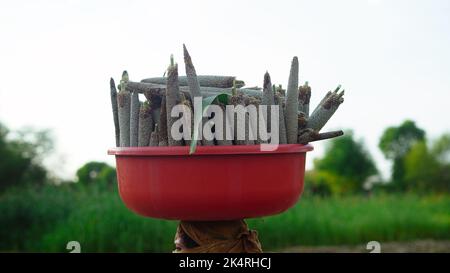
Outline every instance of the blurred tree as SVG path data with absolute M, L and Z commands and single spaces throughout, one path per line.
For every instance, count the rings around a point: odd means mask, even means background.
M 47 179 L 47 171 L 42 164 L 44 157 L 53 149 L 53 142 L 48 130 L 36 131 L 30 128 L 25 129 L 15 132 L 11 132 L 4 126 L 0 122 L 0 191 L 14 185 L 35 184 L 43 184 Z
M 85 185 L 97 184 L 99 183 L 111 186 L 115 185 L 116 181 L 116 172 L 114 168 L 103 162 L 92 161 L 87 163 L 77 170 L 76 174 L 78 182 Z
M 355 140 L 351 131 L 349 131 L 343 136 L 332 140 L 326 148 L 325 155 L 322 159 L 316 159 L 314 163 L 315 169 L 319 173 L 315 176 L 327 182 L 334 194 L 335 193 L 344 193 L 359 192 L 363 190 L 362 186 L 368 177 L 377 174 L 377 169 L 369 153 L 364 148 L 364 144 L 360 141 Z
M 432 147 L 432 151 L 431 151 L 437 158 L 440 162 L 445 163 L 450 163 L 450 134 L 448 133 L 443 135 L 434 142 Z
M 405 190 L 407 187 L 405 183 L 404 157 L 409 152 L 411 148 L 416 142 L 425 140 L 425 131 L 417 127 L 414 121 L 407 120 L 397 127 L 390 127 L 386 129 L 381 137 L 379 144 L 379 147 L 387 159 L 393 160 L 392 181 L 398 190 Z
M 450 136 L 445 134 L 435 141 L 430 150 L 424 141 L 417 142 L 406 155 L 404 162 L 405 175 L 406 189 L 422 192 L 437 191 L 450 191 L 450 163 L 448 158 L 450 151 Z
M 313 170 L 305 173 L 304 191 L 306 195 L 307 194 L 315 195 L 324 197 L 329 196 L 332 194 L 339 194 L 347 192 L 345 188 L 346 183 L 346 179 L 339 176 L 330 172 Z
M 436 157 L 439 163 L 439 170 L 438 177 L 435 179 L 438 184 L 438 190 L 444 190 L 450 193 L 450 134 L 443 134 L 437 141 L 435 141 L 432 147 L 432 152 Z
M 430 182 L 434 181 L 435 177 L 439 170 L 439 165 L 435 157 L 430 153 L 425 141 L 419 141 L 412 146 L 409 152 L 405 155 L 404 162 L 404 172 L 405 190 L 413 190 L 422 192 L 430 190 Z

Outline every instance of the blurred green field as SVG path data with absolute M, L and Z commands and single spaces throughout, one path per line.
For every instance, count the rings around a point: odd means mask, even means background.
M 164 221 L 144 218 L 134 214 L 124 207 L 116 190 L 108 190 L 104 187 L 96 186 L 82 187 L 75 185 L 58 186 L 30 187 L 10 190 L 0 195 L 0 252 L 67 252 L 66 245 L 68 241 L 80 241 L 82 252 L 170 252 L 173 248 L 173 239 L 177 223 L 173 221 Z M 402 195 L 378 195 L 370 197 L 356 196 L 323 198 L 305 196 L 295 207 L 280 215 L 247 221 L 252 229 L 257 229 L 265 252 L 299 245 L 307 246 L 322 245 L 359 244 L 374 240 L 384 242 L 423 239 L 450 240 L 450 197 L 446 195 L 432 195 L 422 196 L 410 194 Z

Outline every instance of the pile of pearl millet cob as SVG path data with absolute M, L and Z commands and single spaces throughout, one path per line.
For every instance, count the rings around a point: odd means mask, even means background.
M 279 144 L 305 144 L 309 142 L 332 138 L 343 135 L 343 131 L 319 132 L 343 102 L 344 91 L 339 92 L 340 85 L 333 92 L 329 91 L 314 110 L 309 115 L 311 88 L 307 82 L 300 87 L 298 83 L 299 66 L 297 56 L 292 59 L 288 84 L 285 91 L 281 85 L 272 85 L 269 73 L 265 72 L 263 88 L 255 87 L 244 88 L 245 84 L 232 76 L 197 75 L 190 56 L 185 46 L 183 45 L 186 76 L 178 76 L 178 67 L 171 57 L 171 63 L 167 71 L 167 77 L 158 77 L 145 79 L 140 82 L 134 82 L 129 80 L 128 72 L 124 71 L 117 91 L 113 77 L 110 81 L 111 100 L 115 126 L 116 146 L 121 147 L 170 146 L 179 146 L 190 145 L 191 139 L 175 140 L 170 133 L 175 120 L 170 114 L 173 106 L 182 103 L 193 118 L 193 98 L 198 96 L 203 98 L 224 93 L 229 95 L 228 104 L 247 106 L 251 104 L 256 106 L 263 105 L 279 105 Z M 257 131 L 247 118 L 244 122 L 245 126 L 245 139 L 239 141 L 236 135 L 236 121 L 238 114 L 233 117 L 235 126 L 233 140 L 228 140 L 223 137 L 219 137 L 209 140 L 204 137 L 197 141 L 197 145 L 249 145 L 260 144 L 264 142 L 259 137 L 250 137 L 249 130 Z M 225 105 L 216 99 L 213 103 L 220 106 L 225 111 Z M 145 102 L 140 101 L 139 94 L 143 94 L 146 98 Z M 203 124 L 208 123 L 209 117 L 202 117 Z M 270 123 L 267 121 L 267 130 L 270 131 Z M 191 117 L 191 129 L 194 123 Z M 224 122 L 224 128 L 229 124 Z

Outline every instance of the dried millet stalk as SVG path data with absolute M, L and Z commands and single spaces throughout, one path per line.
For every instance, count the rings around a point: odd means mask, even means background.
M 322 133 L 316 133 L 318 132 L 313 130 L 309 128 L 307 129 L 302 131 L 302 132 L 298 137 L 298 143 L 301 144 L 306 144 L 310 142 L 316 141 L 333 138 L 340 136 L 344 134 L 342 130 L 337 131 L 333 131 Z
M 298 111 L 303 112 L 305 116 L 305 118 L 308 118 L 309 116 L 309 107 L 311 95 L 311 88 L 306 81 L 304 85 L 299 87 L 298 101 L 299 99 Z
M 159 119 L 161 104 L 162 97 L 161 95 L 157 95 L 150 92 L 144 92 L 144 95 L 148 102 L 149 100 L 150 104 L 150 108 L 152 109 L 152 118 L 154 123 L 156 123 L 160 120 Z
M 125 70 L 122 75 L 122 79 L 120 84 L 121 90 L 117 96 L 118 112 L 120 132 L 120 147 L 130 147 L 130 116 L 131 98 L 131 94 L 125 88 L 128 81 L 128 74 Z
M 285 112 L 284 102 L 284 98 L 281 94 L 277 92 L 274 97 L 275 101 L 275 104 L 279 106 L 279 140 L 280 144 L 287 144 L 286 126 L 285 121 L 285 116 L 284 112 Z
M 333 91 L 328 91 L 326 94 L 319 103 L 314 110 L 313 113 L 319 109 L 320 109 L 322 105 L 323 105 L 326 100 L 338 92 L 341 87 L 339 84 L 338 87 L 332 92 Z M 308 115 L 310 116 L 313 114 Z
M 237 78 L 233 76 L 227 76 L 205 75 L 198 75 L 197 77 L 199 85 L 205 87 L 229 88 L 232 87 L 233 81 Z M 167 84 L 167 77 L 154 77 L 150 78 L 144 79 L 141 82 L 147 83 L 162 84 L 164 85 Z M 188 86 L 188 82 L 189 80 L 187 76 L 179 76 L 179 86 Z M 236 81 L 239 87 L 244 86 L 244 82 L 237 80 Z
M 297 142 L 300 144 L 304 144 L 308 143 L 311 139 L 318 137 L 318 135 L 319 133 L 313 129 L 309 128 L 308 128 L 301 130 L 298 134 L 298 138 Z
M 191 140 L 189 141 L 189 145 L 190 145 L 190 141 L 193 141 L 192 140 L 192 138 L 193 134 L 192 134 L 194 127 L 195 120 L 194 115 L 194 109 L 192 101 L 185 97 L 185 99 L 184 104 L 188 106 L 191 112 Z M 205 145 L 202 143 L 204 142 L 208 144 L 206 145 L 214 145 L 214 143 L 213 141 L 209 141 L 205 140 L 204 141 L 200 140 L 197 140 L 197 146 Z
M 262 91 L 263 89 L 262 88 L 257 86 L 252 86 L 254 87 L 247 87 L 244 89 L 249 90 L 253 90 Z
M 264 76 L 263 90 L 262 105 L 267 105 L 267 112 L 264 113 L 264 118 L 266 122 L 266 128 L 269 133 L 271 130 L 271 106 L 276 104 L 275 103 L 274 92 L 272 87 L 270 75 L 267 71 Z
M 188 84 L 190 94 L 192 99 L 195 97 L 202 97 L 199 80 L 197 76 L 196 71 L 194 66 L 190 55 L 185 45 L 183 43 L 183 49 L 185 66 L 186 74 L 187 86 Z
M 154 131 L 151 134 L 149 146 L 159 146 L 159 142 L 158 138 L 159 134 L 158 124 L 156 124 L 155 127 Z
M 316 141 L 328 139 L 338 137 L 343 135 L 345 133 L 341 130 L 337 130 L 339 131 L 332 131 L 323 133 L 319 133 L 319 135 L 316 139 L 310 140 L 312 141 Z
M 183 146 L 183 140 L 175 140 L 171 133 L 172 124 L 173 125 L 179 117 L 172 117 L 171 114 L 173 107 L 180 103 L 180 94 L 178 80 L 178 69 L 177 64 L 171 64 L 168 70 L 168 76 L 166 94 L 166 100 L 167 130 L 168 142 L 169 146 Z
M 226 105 L 222 103 L 218 102 L 217 105 L 221 107 L 222 111 L 223 122 L 222 125 L 223 126 L 222 131 L 223 136 L 216 137 L 218 136 L 218 132 L 216 129 L 215 134 L 215 139 L 217 143 L 217 145 L 222 146 L 233 145 L 233 144 L 232 140 L 228 139 L 227 138 L 227 130 L 229 131 L 231 130 L 227 127 L 231 126 L 229 122 L 227 122 L 228 118 L 227 117 L 226 109 Z M 217 126 L 217 124 L 214 125 Z
M 187 77 L 178 77 L 178 72 L 172 58 L 168 72 L 169 76 L 146 79 L 139 83 L 128 81 L 128 75 L 125 70 L 117 95 L 113 79 L 111 83 L 111 99 L 116 130 L 116 143 L 125 146 L 135 145 L 136 141 L 141 145 L 145 145 L 147 140 L 140 141 L 140 135 L 145 135 L 150 145 L 150 138 L 156 144 L 166 147 L 173 138 L 169 133 L 174 122 L 178 121 L 179 117 L 173 118 L 169 115 L 174 106 L 181 102 L 192 112 L 192 103 L 189 98 L 210 96 L 225 93 L 231 94 L 231 104 L 235 105 L 260 107 L 261 103 L 268 106 L 279 105 L 279 121 L 280 143 L 304 143 L 338 136 L 343 133 L 339 131 L 319 134 L 319 132 L 343 101 L 344 92 L 338 93 L 340 86 L 334 92 L 328 92 L 313 112 L 309 116 L 309 109 L 311 90 L 307 82 L 302 86 L 298 87 L 298 60 L 295 56 L 292 61 L 287 91 L 283 90 L 281 84 L 277 87 L 271 85 L 269 73 L 265 74 L 263 88 L 255 87 L 237 89 L 245 84 L 241 81 L 236 81 L 234 77 L 205 75 L 201 76 L 197 75 L 190 56 L 185 46 L 183 45 Z M 136 114 L 136 106 L 139 102 L 137 93 L 143 93 L 151 103 L 150 108 L 151 113 L 149 118 L 158 123 L 152 133 L 153 123 L 150 123 L 150 129 L 144 131 L 144 112 Z M 260 124 L 250 123 L 248 112 L 243 121 L 245 128 L 241 128 L 245 134 L 245 140 L 241 141 L 237 140 L 236 144 L 251 144 L 255 142 L 249 139 L 251 130 L 253 137 L 257 137 L 256 143 L 261 143 L 261 137 L 257 128 Z M 270 107 L 267 108 L 268 112 L 262 113 L 266 127 L 271 126 Z M 216 137 L 215 141 L 220 145 L 226 145 L 226 142 L 221 141 Z M 296 133 L 295 142 L 292 141 L 292 131 Z M 188 143 L 188 139 L 180 140 L 180 144 Z M 223 110 L 225 105 L 216 102 Z M 234 127 L 235 139 L 238 131 Z M 186 98 L 181 98 L 182 94 L 186 95 Z M 117 105 L 117 111 L 113 108 Z M 165 128 L 162 133 L 161 127 Z M 269 132 L 273 129 L 267 128 Z M 136 128 L 138 133 L 136 138 Z
M 192 140 L 192 135 L 193 137 L 192 131 L 194 128 L 194 124 L 195 122 L 193 108 L 192 102 L 188 99 L 186 97 L 183 103 L 187 106 L 189 107 L 191 114 L 191 128 L 190 126 L 191 134 L 191 140 L 187 141 L 187 144 L 185 145 L 190 145 L 190 144 Z M 201 140 L 197 140 L 197 146 L 199 146 L 203 145 Z M 210 146 L 211 145 L 214 145 L 213 141 L 206 141 L 206 140 L 203 142 L 208 142 Z
M 184 123 L 188 124 L 189 128 L 182 128 L 183 132 L 183 134 L 187 131 L 189 136 L 191 137 L 192 136 L 192 132 L 194 121 L 192 106 L 190 101 L 186 99 L 186 97 L 181 92 L 180 96 L 181 100 L 181 105 L 182 103 L 185 107 L 183 110 L 181 119 L 185 119 Z M 188 147 L 191 143 L 191 138 L 187 139 L 183 138 L 183 140 Z M 188 115 L 190 118 L 189 122 L 187 119 Z M 197 145 L 198 146 L 199 145 L 199 141 L 198 140 Z
M 292 61 L 291 66 L 288 84 L 287 90 L 286 101 L 286 122 L 287 140 L 288 144 L 293 144 L 297 143 L 297 139 L 298 123 L 297 119 L 298 105 L 298 80 L 299 66 L 297 57 L 294 57 Z
M 167 87 L 164 85 L 151 83 L 137 82 L 129 82 L 127 86 L 128 89 L 137 91 L 140 93 L 146 93 L 160 96 L 164 94 Z M 228 88 L 206 87 L 200 86 L 200 91 L 202 96 L 204 97 L 216 95 L 222 93 L 226 93 L 231 95 L 232 91 L 232 88 Z M 237 91 L 249 96 L 252 96 L 260 98 L 262 96 L 262 92 L 259 90 L 245 88 L 241 88 Z M 190 90 L 189 86 L 179 86 L 179 90 L 191 99 Z
M 116 146 L 119 147 L 120 145 L 120 130 L 118 109 L 117 98 L 117 92 L 113 78 L 111 78 L 110 81 L 110 92 L 112 108 L 113 116 L 115 131 L 115 136 Z
M 285 97 L 286 95 L 286 90 L 282 88 L 282 86 L 280 83 L 279 85 L 274 87 L 275 89 L 275 93 L 279 93 L 281 95 L 279 96 Z
M 184 59 L 188 88 L 189 86 L 189 92 L 191 100 L 193 102 L 195 97 L 203 98 L 201 91 L 201 89 L 194 65 L 193 64 L 191 57 L 185 45 L 183 44 Z M 206 146 L 210 146 L 214 145 L 214 140 L 208 140 L 202 137 L 201 141 L 202 145 Z M 202 117 L 202 124 L 206 124 L 208 121 L 208 117 Z M 193 114 L 196 110 L 203 114 L 201 109 L 196 109 L 193 107 L 191 107 Z M 192 126 L 192 130 L 201 130 L 204 128 L 195 128 Z M 194 122 L 194 115 L 192 119 Z
M 159 142 L 158 146 L 168 146 L 167 126 L 167 119 L 166 102 L 166 98 L 164 95 L 162 98 L 160 112 L 160 118 L 158 124 L 159 135 L 158 136 L 158 142 Z
M 235 113 L 233 117 L 234 121 L 234 139 L 235 145 L 253 145 L 254 141 L 249 139 L 249 131 L 250 127 L 248 115 L 246 112 L 245 116 L 243 121 L 242 116 Z M 246 101 L 248 101 L 248 98 L 245 98 L 243 94 L 234 94 L 230 99 L 230 104 L 235 106 L 240 105 L 244 107 L 246 106 Z M 244 130 L 244 136 L 245 136 L 243 140 L 239 140 L 238 137 L 238 129 L 240 130 Z M 246 128 L 238 128 L 238 121 L 239 119 L 239 124 L 244 124 L 242 125 Z
M 256 108 L 256 120 L 250 120 L 250 117 L 249 119 L 249 123 L 251 131 L 254 137 L 255 138 L 254 143 L 255 144 L 267 143 L 267 141 L 263 141 L 260 135 L 259 128 L 259 112 L 260 100 L 257 99 L 253 97 L 249 97 L 247 102 L 246 105 L 246 106 L 250 105 L 254 105 Z
M 313 113 L 308 120 L 306 127 L 311 128 L 319 132 L 328 121 L 342 103 L 343 103 L 344 99 L 343 100 L 344 91 L 337 93 L 337 90 L 326 97 L 319 105 Z
M 140 103 L 138 93 L 139 92 L 133 91 L 131 95 L 131 99 L 130 120 L 130 146 L 134 147 L 138 146 L 139 125 L 139 119 Z
M 303 112 L 299 112 L 298 115 L 298 129 L 299 131 L 306 128 L 307 122 L 307 118 L 305 117 L 305 113 Z
M 150 103 L 147 101 L 142 104 L 139 114 L 139 129 L 138 146 L 142 147 L 145 146 L 149 146 L 150 140 L 150 136 L 153 129 L 152 108 L 151 110 Z

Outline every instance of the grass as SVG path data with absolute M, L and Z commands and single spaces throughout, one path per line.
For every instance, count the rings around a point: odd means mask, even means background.
M 286 213 L 261 220 L 255 219 L 250 221 L 251 226 L 259 231 L 262 245 L 274 249 L 298 245 L 325 245 L 358 244 L 364 243 L 374 240 L 382 242 L 393 241 L 403 241 L 428 238 L 439 239 L 450 239 L 450 198 L 446 196 L 433 196 L 421 197 L 413 195 L 382 195 L 371 198 L 360 197 L 356 196 L 341 198 L 334 197 L 326 199 L 312 197 L 303 199 L 293 208 Z
M 173 248 L 173 239 L 177 223 L 173 221 L 165 221 L 140 217 L 129 211 L 121 202 L 116 191 L 107 191 L 102 187 L 61 187 L 47 186 L 40 189 L 30 188 L 13 190 L 0 195 L 0 251 L 67 252 L 66 245 L 68 241 L 80 241 L 82 252 L 170 252 Z M 304 197 L 295 207 L 280 215 L 258 219 L 253 219 L 248 221 L 251 228 L 258 230 L 260 239 L 265 250 L 272 250 L 299 245 L 324 245 L 359 244 L 374 240 L 383 242 L 390 241 L 404 241 L 418 239 L 450 239 L 450 196 L 421 196 L 410 194 L 406 195 L 379 195 L 368 198 L 360 196 L 323 198 L 315 197 Z

